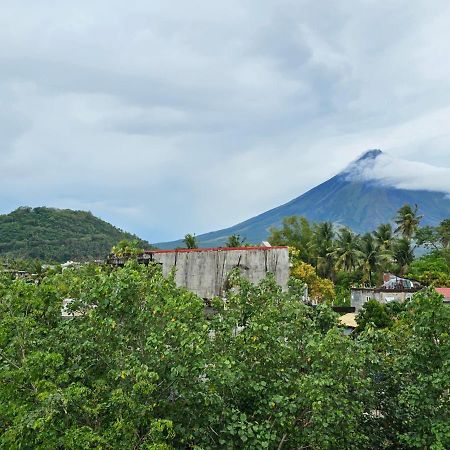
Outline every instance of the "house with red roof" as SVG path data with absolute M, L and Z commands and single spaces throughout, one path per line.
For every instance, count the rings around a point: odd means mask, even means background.
M 443 295 L 444 299 L 443 298 L 444 303 L 449 303 L 450 305 L 450 288 L 442 287 L 436 287 L 435 289 L 439 294 Z

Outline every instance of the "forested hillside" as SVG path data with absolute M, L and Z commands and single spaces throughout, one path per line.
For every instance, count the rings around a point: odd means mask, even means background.
M 75 211 L 67 209 L 58 209 L 42 207 L 35 208 L 21 207 L 6 215 L 0 215 L 0 256 L 15 258 L 36 258 L 46 261 L 52 261 L 63 262 L 69 260 L 86 260 L 104 257 L 115 244 L 121 240 L 133 240 L 138 238 L 131 234 L 123 231 L 85 211 Z M 147 242 L 139 240 L 141 247 L 149 246 Z

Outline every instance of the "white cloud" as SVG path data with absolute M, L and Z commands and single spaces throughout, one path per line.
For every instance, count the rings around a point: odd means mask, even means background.
M 397 188 L 411 190 L 424 190 L 441 192 L 450 194 L 450 168 L 438 167 L 429 164 L 396 158 L 386 154 L 382 154 L 373 159 L 369 159 L 351 164 L 347 169 L 348 173 L 347 178 L 352 180 L 367 181 L 376 181 L 388 186 L 392 186 Z
M 0 208 L 3 213 L 20 205 L 49 205 L 85 208 L 154 242 L 179 237 L 188 232 L 200 233 L 232 224 L 287 201 L 336 173 L 364 149 L 378 147 L 398 158 L 415 159 L 422 163 L 450 166 L 448 119 L 450 115 L 450 80 L 448 70 L 450 5 L 444 0 L 433 2 L 433 8 L 419 0 L 383 3 L 366 0 L 356 3 L 304 0 L 261 0 L 217 2 L 202 0 L 191 2 L 81 0 L 72 5 L 64 2 L 20 0 L 3 5 L 0 17 L 0 139 Z M 394 177 L 386 166 L 379 170 L 400 185 L 442 190 L 446 172 L 410 166 L 407 177 Z

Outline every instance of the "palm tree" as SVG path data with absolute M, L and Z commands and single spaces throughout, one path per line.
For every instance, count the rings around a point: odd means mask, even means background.
M 392 251 L 393 246 L 394 242 L 394 237 L 392 228 L 391 224 L 387 223 L 385 224 L 380 224 L 377 229 L 373 233 L 376 243 L 380 250 L 387 251 Z
M 410 240 L 413 236 L 419 225 L 420 221 L 423 217 L 422 215 L 417 215 L 418 209 L 417 203 L 413 209 L 409 204 L 405 204 L 398 210 L 397 215 L 395 219 L 397 226 L 395 233 L 400 233 L 404 239 Z
M 378 271 L 382 267 L 386 264 L 391 261 L 391 255 L 390 251 L 385 250 L 383 246 L 379 244 L 376 238 L 372 234 L 368 233 L 360 239 L 360 249 L 362 254 L 361 261 L 361 266 L 363 270 L 365 279 L 372 285 L 373 280 L 372 275 Z
M 409 240 L 404 238 L 398 240 L 394 248 L 394 258 L 399 266 L 399 273 L 402 277 L 407 271 L 411 263 L 414 259 L 413 249 Z
M 333 243 L 334 235 L 333 224 L 330 222 L 323 222 L 316 225 L 314 231 L 314 248 L 316 255 L 316 268 L 319 275 L 323 277 L 327 277 L 333 280 L 334 272 L 334 258 L 332 254 L 333 250 Z
M 358 266 L 362 256 L 362 252 L 359 248 L 359 236 L 354 234 L 350 229 L 343 228 L 338 235 L 338 237 L 335 243 L 335 248 L 331 254 L 336 260 L 335 266 L 337 270 L 351 271 L 355 270 Z

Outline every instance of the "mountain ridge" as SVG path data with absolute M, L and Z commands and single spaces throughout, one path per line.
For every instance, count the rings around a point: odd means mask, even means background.
M 367 150 L 337 174 L 293 199 L 285 203 L 230 227 L 196 236 L 201 247 L 218 246 L 223 245 L 226 241 L 228 236 L 235 234 L 245 237 L 247 242 L 256 243 L 267 238 L 270 227 L 280 225 L 284 216 L 301 215 L 313 222 L 331 221 L 337 225 L 347 226 L 359 233 L 374 230 L 379 223 L 392 222 L 396 212 L 405 203 L 418 204 L 421 212 L 424 216 L 423 225 L 435 225 L 445 218 L 450 216 L 450 199 L 446 193 L 426 190 L 409 190 L 388 186 L 376 180 L 353 180 L 351 176 L 359 168 L 374 163 L 376 159 L 385 154 L 380 149 Z M 154 244 L 161 248 L 172 248 L 183 245 L 182 239 L 174 241 Z
M 103 258 L 108 254 L 111 248 L 121 240 L 130 240 L 137 239 L 142 246 L 148 247 L 149 243 L 116 227 L 86 211 L 78 211 L 45 207 L 20 207 L 8 214 L 0 214 L 0 256 L 11 258 L 34 258 L 46 261 L 64 262 L 68 260 L 87 260 Z

